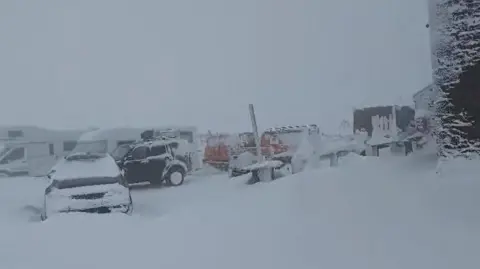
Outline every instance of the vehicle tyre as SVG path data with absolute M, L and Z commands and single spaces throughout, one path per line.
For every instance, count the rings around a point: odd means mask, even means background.
M 179 186 L 183 184 L 185 176 L 185 170 L 180 166 L 176 165 L 176 166 L 171 167 L 169 171 L 165 177 L 166 184 L 169 186 Z

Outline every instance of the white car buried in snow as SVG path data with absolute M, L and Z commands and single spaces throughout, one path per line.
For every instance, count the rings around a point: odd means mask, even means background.
M 118 212 L 131 214 L 133 207 L 132 199 L 129 188 L 120 170 L 112 157 L 108 154 L 92 153 L 75 153 L 60 161 L 52 170 L 48 176 L 50 180 L 50 185 L 46 188 L 44 198 L 44 204 L 41 218 L 44 220 L 52 215 L 60 213 L 76 212 L 93 213 L 109 213 Z

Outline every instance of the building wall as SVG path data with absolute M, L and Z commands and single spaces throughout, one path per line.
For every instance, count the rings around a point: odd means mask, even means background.
M 373 131 L 372 120 L 372 116 L 389 117 L 392 113 L 392 106 L 378 106 L 376 107 L 371 107 L 360 109 L 356 109 L 354 112 L 354 131 L 365 129 L 369 136 L 371 136 Z M 402 131 L 406 131 L 411 122 L 414 118 L 415 112 L 411 107 L 407 106 L 403 106 L 401 107 L 397 107 L 396 116 L 397 127 Z
M 433 103 L 436 96 L 433 86 L 434 85 L 429 85 L 418 92 L 413 96 L 413 100 L 415 105 L 415 110 L 420 110 L 433 111 L 434 109 Z

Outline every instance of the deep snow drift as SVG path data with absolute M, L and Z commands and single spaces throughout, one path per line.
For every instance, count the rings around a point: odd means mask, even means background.
M 471 174 L 437 177 L 434 172 L 435 161 L 425 155 L 384 159 L 349 157 L 342 160 L 339 167 L 318 169 L 283 178 L 274 182 L 246 186 L 243 177 L 232 181 L 224 175 L 191 178 L 185 186 L 174 188 L 136 188 L 133 192 L 135 211 L 134 216 L 114 215 L 93 215 L 75 214 L 56 217 L 42 223 L 28 221 L 42 201 L 42 188 L 45 183 L 38 179 L 2 179 L 0 185 L 0 248 L 0 264 L 4 268 L 117 268 L 196 268 L 243 268 L 279 269 L 306 268 L 353 268 L 358 269 L 389 268 L 476 268 L 480 263 L 479 251 L 480 247 L 480 181 Z

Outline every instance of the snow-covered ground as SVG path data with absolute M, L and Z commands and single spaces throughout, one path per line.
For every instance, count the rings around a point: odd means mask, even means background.
M 269 183 L 244 185 L 245 177 L 232 180 L 223 175 L 193 177 L 183 186 L 175 188 L 155 188 L 137 187 L 132 191 L 135 207 L 133 216 L 117 215 L 87 215 L 81 214 L 58 216 L 43 222 L 38 221 L 38 209 L 41 205 L 45 182 L 40 179 L 18 178 L 0 179 L 0 264 L 2 268 L 70 268 L 142 268 L 196 268 L 248 269 L 337 268 L 373 269 L 416 268 L 477 268 L 480 263 L 480 194 L 480 182 L 475 174 L 464 174 L 435 176 L 435 159 L 427 156 L 376 159 L 375 158 L 345 157 L 337 168 L 325 168 L 304 172 Z

